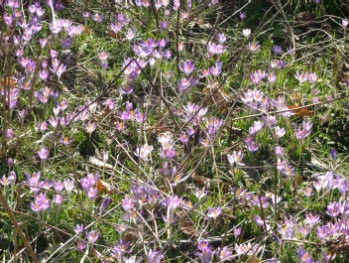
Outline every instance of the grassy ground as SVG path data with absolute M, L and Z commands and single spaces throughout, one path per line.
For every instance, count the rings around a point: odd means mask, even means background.
M 264 3 L 236 1 L 54 1 L 22 3 L 8 0 L 0 3 L 0 161 L 1 180 L 0 197 L 0 261 L 5 262 L 224 262 L 346 262 L 348 255 L 349 222 L 348 185 L 348 87 L 349 83 L 348 38 L 348 5 L 340 8 L 317 1 L 309 3 L 301 1 L 273 1 Z

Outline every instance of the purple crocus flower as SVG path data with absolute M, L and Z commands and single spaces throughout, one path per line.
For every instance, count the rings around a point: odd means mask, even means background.
M 129 211 L 134 208 L 134 205 L 135 201 L 133 199 L 129 198 L 124 198 L 122 201 L 122 206 L 125 212 Z
M 223 247 L 219 252 L 218 255 L 220 260 L 224 261 L 230 259 L 228 258 L 232 256 L 232 251 L 230 249 L 229 250 L 227 246 Z
M 150 249 L 147 257 L 147 262 L 150 263 L 161 263 L 161 259 L 165 256 L 159 251 L 158 251 Z
M 116 258 L 117 258 L 121 257 L 124 253 L 129 252 L 131 252 L 128 250 L 131 242 L 127 242 L 123 240 L 120 240 L 116 246 L 115 244 L 112 248 L 112 255 Z
M 206 214 L 207 218 L 217 219 L 222 213 L 222 208 L 220 207 L 209 207 L 208 209 L 207 216 Z
M 84 229 L 84 225 L 82 224 L 76 224 L 75 228 L 74 229 L 75 233 L 78 234 L 82 233 Z
M 191 60 L 187 60 L 185 61 L 184 61 L 179 65 L 179 69 L 187 76 L 188 76 L 195 70 L 195 66 L 193 61 Z
M 99 210 L 99 214 L 102 215 L 103 211 L 107 208 L 111 201 L 111 198 L 107 196 L 103 201 L 101 205 Z
M 180 197 L 176 196 L 170 196 L 168 197 L 167 198 L 166 203 L 169 208 L 174 210 L 175 209 L 181 205 L 182 203 L 182 199 Z
M 91 232 L 86 232 L 86 237 L 90 243 L 95 243 L 99 237 L 99 233 L 93 230 L 89 231 Z
M 41 147 L 37 154 L 38 154 L 38 155 L 41 160 L 45 160 L 47 159 L 49 155 L 49 151 L 44 147 Z
M 211 246 L 210 247 L 207 241 L 200 241 L 199 240 L 197 248 L 201 251 L 194 254 L 200 258 L 202 263 L 207 263 L 211 262 L 212 256 L 213 258 L 214 253 Z
M 31 209 L 35 212 L 46 211 L 50 206 L 50 202 L 49 200 L 44 193 L 40 193 L 35 196 L 34 202 L 31 202 Z

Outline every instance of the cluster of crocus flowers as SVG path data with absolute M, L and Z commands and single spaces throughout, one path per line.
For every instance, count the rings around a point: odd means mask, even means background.
M 138 123 L 143 123 L 146 119 L 147 118 L 146 114 L 142 113 L 139 108 L 133 109 L 133 104 L 129 102 L 126 102 L 125 109 L 124 111 L 120 112 L 119 117 L 121 121 L 116 122 L 116 126 L 117 130 L 122 131 L 125 127 L 125 123 L 128 121 L 135 121 Z
M 283 175 L 288 176 L 294 176 L 295 174 L 295 168 L 292 166 L 285 160 L 278 158 L 277 160 L 277 164 L 276 166 L 278 171 L 280 171 Z
M 199 241 L 197 247 L 200 252 L 196 252 L 195 255 L 199 257 L 202 263 L 207 263 L 211 262 L 212 259 L 214 255 L 214 252 L 212 246 L 211 247 L 207 241 Z
M 58 34 L 62 32 L 64 32 L 71 37 L 75 36 L 82 33 L 84 30 L 83 26 L 81 25 L 74 25 L 72 21 L 67 19 L 54 19 L 50 24 L 50 29 L 53 34 Z
M 310 83 L 314 83 L 316 82 L 318 78 L 316 74 L 317 73 L 303 72 L 298 72 L 298 70 L 295 74 L 295 78 L 299 81 L 299 83 L 309 82 Z
M 200 106 L 194 103 L 187 103 L 187 104 L 183 106 L 183 108 L 184 112 L 179 112 L 178 115 L 180 115 L 185 122 L 190 122 L 193 126 L 197 125 L 201 123 L 208 110 L 208 108 L 204 107 L 200 107 Z
M 269 100 L 261 90 L 255 89 L 254 90 L 248 89 L 241 97 L 242 102 L 247 106 L 247 108 L 254 112 L 257 111 L 261 112 L 265 112 L 268 110 L 269 106 Z
M 242 151 L 237 151 L 239 152 L 233 151 L 233 153 L 227 155 L 229 164 L 232 166 L 236 166 L 234 165 L 240 166 L 244 166 L 245 164 L 243 162 L 243 155 Z
M 145 161 L 149 161 L 150 159 L 150 155 L 153 150 L 153 146 L 146 144 L 144 144 L 143 146 L 137 147 L 134 153 L 134 155 L 138 157 L 142 160 Z
M 180 71 L 185 74 L 185 77 L 180 80 L 178 85 L 178 89 L 179 91 L 183 91 L 195 86 L 198 82 L 198 79 L 194 77 L 191 77 L 191 75 L 194 71 L 195 69 L 195 65 L 193 61 L 191 60 L 186 60 L 181 63 L 180 62 L 179 69 Z
M 120 13 L 115 18 L 114 22 L 109 25 L 110 29 L 116 36 L 120 31 L 121 33 L 122 29 L 128 25 L 130 21 L 130 18 L 124 14 Z
M 210 138 L 212 138 L 217 132 L 223 124 L 223 119 L 219 119 L 214 117 L 208 117 L 210 118 L 205 118 L 205 123 L 207 128 L 207 132 Z
M 6 186 L 10 185 L 14 185 L 16 182 L 16 173 L 13 171 L 11 171 L 8 176 L 3 175 L 1 179 L 0 180 L 0 184 L 6 187 Z
M 251 73 L 250 76 L 251 81 L 253 84 L 257 84 L 263 80 L 267 75 L 265 71 L 259 70 L 256 71 Z
M 86 177 L 80 179 L 80 184 L 82 188 L 85 192 L 88 198 L 88 199 L 92 200 L 95 199 L 98 193 L 97 182 L 99 179 L 99 175 L 97 174 L 88 173 Z
M 158 136 L 158 141 L 161 145 L 161 149 L 159 150 L 159 154 L 161 157 L 170 159 L 174 158 L 176 154 L 176 150 L 173 138 L 173 135 L 170 133 L 163 133 Z
M 298 127 L 295 133 L 295 135 L 298 140 L 302 140 L 309 136 L 311 133 L 312 128 L 312 124 L 311 121 L 305 121 L 305 119 L 302 123 L 302 125 Z
M 249 128 L 249 133 L 247 137 L 245 138 L 245 142 L 247 147 L 250 152 L 254 152 L 258 150 L 259 146 L 259 144 L 255 141 L 256 135 L 260 132 L 264 125 L 265 124 L 261 121 L 254 121 L 253 125 Z
M 126 58 L 124 61 L 122 68 L 124 68 L 124 76 L 127 82 L 131 82 L 135 80 L 141 73 L 148 63 L 147 61 L 137 58 L 138 59 Z

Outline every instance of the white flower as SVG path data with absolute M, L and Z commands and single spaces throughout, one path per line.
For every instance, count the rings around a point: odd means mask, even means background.
M 137 147 L 136 151 L 134 152 L 135 156 L 136 156 L 145 161 L 147 161 L 149 160 L 149 156 L 153 149 L 153 146 L 150 146 L 147 144 L 144 145 L 140 147 Z
M 241 166 L 242 166 L 246 165 L 242 162 L 243 157 L 243 153 L 240 151 L 236 152 L 235 150 L 232 154 L 228 154 L 228 156 L 227 154 L 228 160 L 231 166 L 234 166 L 234 164 Z
M 246 38 L 251 34 L 251 29 L 247 28 L 245 30 L 244 28 L 242 32 L 243 34 Z

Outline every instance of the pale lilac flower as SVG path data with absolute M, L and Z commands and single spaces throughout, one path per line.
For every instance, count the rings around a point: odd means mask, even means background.
M 237 245 L 239 244 L 235 244 L 235 250 L 238 255 L 254 255 L 258 253 L 263 247 L 264 246 L 256 245 L 252 245 L 249 241 L 248 243 Z
M 207 51 L 209 55 L 220 55 L 225 52 L 224 47 L 222 44 L 217 44 L 213 42 L 209 41 L 211 42 L 208 42 L 207 47 Z
M 280 146 L 275 146 L 274 153 L 275 151 L 275 155 L 279 156 L 283 155 L 283 152 L 284 148 Z
M 232 251 L 230 249 L 229 250 L 227 246 L 224 246 L 221 250 L 220 248 L 218 255 L 219 259 L 223 261 L 229 259 L 232 255 Z
M 169 206 L 169 208 L 174 210 L 175 209 L 181 205 L 182 203 L 182 198 L 181 198 L 177 196 L 169 196 L 168 198 L 167 196 L 166 203 L 168 208 Z
M 277 163 L 276 167 L 278 171 L 280 171 L 284 169 L 286 165 L 286 161 L 279 158 L 277 159 Z
M 91 232 L 86 232 L 86 237 L 90 243 L 95 243 L 99 237 L 99 233 L 93 230 L 89 231 Z
M 44 193 L 40 193 L 35 196 L 34 202 L 31 202 L 31 209 L 35 212 L 46 211 L 50 206 L 50 202 L 49 200 Z
M 188 76 L 195 70 L 195 66 L 193 61 L 191 60 L 187 60 L 185 61 L 184 61 L 179 65 L 179 69 L 187 76 Z
M 173 8 L 175 11 L 179 10 L 180 6 L 180 0 L 173 0 Z
M 302 248 L 304 247 L 299 247 L 297 251 L 297 256 L 299 260 L 298 262 L 303 263 L 315 263 L 312 258 L 310 254 L 306 251 Z
M 348 19 L 344 19 L 343 18 L 342 23 L 343 28 L 346 28 L 347 27 L 349 23 Z
M 281 46 L 277 45 L 274 45 L 271 50 L 274 54 L 277 54 L 282 53 L 282 49 Z
M 103 15 L 98 13 L 96 13 L 92 15 L 92 19 L 96 22 L 98 23 L 102 21 L 103 19 Z
M 316 234 L 319 239 L 321 239 L 326 238 L 329 234 L 328 227 L 325 225 L 320 225 L 322 226 L 318 226 L 316 230 Z
M 136 152 L 135 150 L 134 155 L 138 157 L 142 160 L 147 161 L 150 159 L 150 155 L 153 150 L 153 146 L 149 146 L 148 144 L 144 144 L 143 146 L 139 147 L 137 147 Z
M 207 195 L 207 191 L 206 193 L 205 188 L 201 188 L 203 189 L 196 189 L 194 193 L 195 197 L 199 200 L 200 200 L 206 196 Z
M 210 247 L 207 241 L 199 241 L 197 247 L 200 252 L 197 252 L 194 254 L 200 258 L 202 263 L 207 263 L 211 262 L 212 258 L 214 254 L 214 253 L 211 246 Z
M 166 21 L 160 21 L 159 24 L 160 29 L 162 30 L 166 30 L 168 27 L 168 22 Z
M 125 212 L 129 211 L 134 208 L 134 205 L 135 201 L 133 199 L 129 198 L 124 198 L 122 201 L 122 206 Z
M 219 33 L 217 36 L 217 41 L 221 44 L 223 44 L 226 40 L 226 35 L 223 33 Z
M 127 227 L 123 224 L 115 224 L 114 227 L 116 231 L 120 234 L 122 234 L 125 230 L 126 232 Z
M 266 72 L 261 70 L 258 70 L 258 71 L 251 73 L 250 78 L 252 83 L 257 84 L 263 80 L 266 76 Z
M 3 20 L 4 22 L 8 27 L 12 24 L 13 20 L 13 16 L 9 14 L 5 13 L 3 17 Z
M 189 141 L 189 137 L 187 133 L 182 133 L 181 132 L 180 137 L 179 139 L 182 144 L 187 144 Z
M 103 51 L 101 52 L 99 52 L 98 55 L 98 59 L 102 61 L 106 61 L 108 58 L 109 54 L 107 52 Z
M 299 73 L 298 70 L 295 74 L 295 78 L 301 83 L 303 83 L 307 81 L 308 81 L 308 74 L 310 73 L 306 72 L 303 72 Z
M 54 71 L 58 78 L 60 78 L 63 73 L 65 72 L 67 67 L 65 66 L 67 65 L 61 64 L 57 67 L 56 71 L 55 69 Z
M 286 130 L 285 128 L 281 128 L 278 126 L 276 126 L 274 132 L 275 130 L 275 135 L 277 138 L 281 138 L 282 137 L 286 134 Z
M 339 215 L 340 211 L 340 204 L 337 202 L 330 202 L 327 206 L 327 214 L 331 216 L 332 217 L 337 217 Z
M 298 127 L 297 131 L 295 133 L 296 138 L 299 140 L 301 140 L 309 136 L 311 133 L 312 124 L 311 121 L 303 121 L 302 123 L 302 127 Z
M 295 174 L 295 170 L 291 165 L 287 164 L 282 168 L 284 169 L 281 169 L 281 173 L 287 176 L 293 176 Z
M 216 219 L 222 214 L 222 208 L 220 207 L 209 207 L 208 209 L 207 216 L 206 214 L 207 218 L 211 218 Z
M 132 256 L 128 258 L 124 257 L 123 260 L 124 263 L 141 263 L 142 261 L 142 257 L 137 258 L 136 256 Z
M 49 155 L 49 151 L 44 147 L 41 147 L 39 151 L 37 153 L 38 155 L 41 160 L 45 160 L 47 159 Z
M 311 213 L 310 212 L 306 214 L 306 220 L 305 218 L 306 223 L 307 223 L 312 227 L 319 222 L 320 218 L 320 215 Z
M 79 250 L 84 250 L 85 246 L 85 242 L 82 240 L 78 240 L 77 243 L 77 245 L 76 245 Z
M 299 228 L 297 229 L 299 234 L 300 234 L 304 237 L 308 236 L 310 233 L 312 229 L 312 227 L 308 225 L 302 225 L 297 227 Z
M 16 175 L 12 170 L 10 174 L 7 178 L 4 174 L 2 177 L 0 181 L 0 184 L 4 185 L 3 186 L 14 185 L 16 180 Z
M 130 245 L 130 242 L 127 242 L 123 240 L 120 240 L 117 245 L 114 245 L 111 250 L 111 253 L 113 257 L 117 258 L 121 257 L 124 253 L 129 252 L 128 249 Z
M 316 82 L 318 78 L 316 74 L 317 73 L 308 73 L 307 79 L 309 83 L 315 83 Z
M 244 166 L 245 165 L 242 160 L 243 160 L 243 153 L 241 151 L 235 152 L 237 151 L 233 151 L 233 153 L 227 155 L 229 163 L 232 166 L 236 165 L 240 166 Z
M 82 224 L 76 224 L 75 228 L 74 226 L 74 231 L 77 235 L 78 234 L 82 233 L 84 229 L 84 225 Z
M 215 66 L 210 67 L 209 70 L 210 74 L 213 76 L 219 76 L 221 74 L 222 70 L 222 62 L 218 61 L 217 60 Z
M 241 234 L 242 228 L 240 227 L 234 226 L 233 229 L 233 233 L 235 238 L 238 238 Z
M 247 147 L 248 151 L 253 152 L 257 151 L 259 148 L 259 144 L 254 141 L 250 141 L 252 142 L 246 142 Z
M 72 192 L 72 191 L 74 188 L 74 181 L 72 179 L 66 178 L 65 177 L 63 184 L 65 189 L 68 193 Z
M 312 195 L 313 188 L 309 186 L 308 187 L 304 187 L 306 188 L 302 190 L 302 193 L 305 195 L 303 196 L 309 197 L 313 196 Z
M 259 43 L 256 41 L 257 42 L 252 42 L 248 43 L 247 48 L 249 51 L 254 52 L 258 51 L 260 47 Z
M 87 197 L 91 200 L 95 199 L 98 193 L 98 191 L 97 187 L 89 187 L 87 191 Z
M 9 139 L 12 139 L 14 135 L 14 130 L 11 128 L 7 128 L 6 130 L 5 128 L 4 136 Z
M 181 79 L 178 85 L 178 90 L 180 91 L 184 91 L 188 89 L 193 87 L 198 84 L 198 79 L 191 77 L 186 77 Z
M 64 199 L 64 197 L 60 194 L 55 194 L 53 198 L 53 203 L 57 205 L 61 205 L 63 203 Z
M 267 78 L 269 83 L 274 83 L 276 80 L 276 75 L 272 72 L 268 74 Z
M 130 41 L 135 38 L 136 34 L 136 29 L 129 29 L 125 34 L 125 38 L 129 41 Z
M 95 122 L 93 122 L 89 121 L 86 125 L 85 127 L 87 132 L 90 134 L 91 134 L 95 131 L 97 126 Z
M 253 135 L 260 131 L 263 127 L 264 126 L 263 122 L 259 121 L 254 121 L 253 125 L 249 128 L 249 135 Z
M 161 263 L 162 258 L 164 258 L 164 255 L 159 251 L 154 250 L 150 249 L 147 256 L 147 263 Z

